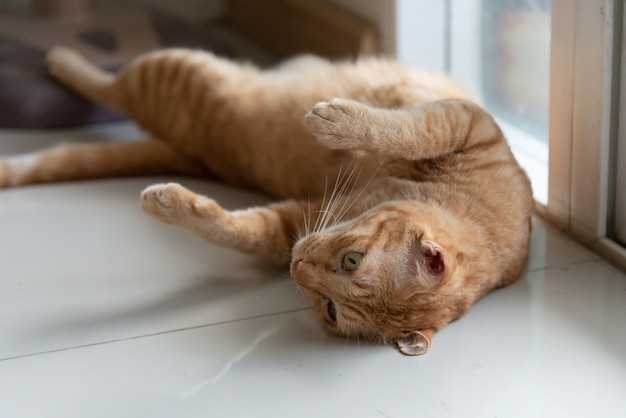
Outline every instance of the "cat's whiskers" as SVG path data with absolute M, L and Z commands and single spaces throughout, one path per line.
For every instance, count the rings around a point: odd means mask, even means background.
M 318 232 L 326 229 L 329 225 L 333 225 L 337 224 L 339 220 L 335 214 L 337 208 L 340 204 L 347 189 L 352 184 L 352 191 L 357 183 L 360 175 L 360 171 L 355 180 L 354 177 L 360 162 L 360 159 L 353 159 L 344 171 L 342 162 L 332 191 L 327 204 L 326 202 L 328 179 L 326 179 L 326 186 L 324 196 L 319 214 L 313 232 Z
M 322 199 L 321 208 L 325 206 L 324 205 L 326 199 L 328 187 L 328 176 L 325 180 L 325 185 L 324 194 Z M 318 211 L 318 216 L 316 217 L 316 221 L 313 230 L 313 232 L 317 232 L 320 230 L 318 229 L 321 217 L 320 218 L 320 213 L 322 213 L 322 211 L 320 208 L 320 211 Z
M 302 208 L 302 212 L 304 223 L 303 228 L 304 226 L 304 235 L 302 232 L 299 225 L 296 225 L 297 232 L 297 236 L 294 238 L 296 238 L 294 242 L 297 242 L 309 235 L 310 231 L 310 201 L 309 199 L 308 208 L 308 217 L 304 207 Z
M 328 203 L 324 209 L 325 198 L 322 202 L 320 213 L 322 213 L 322 220 L 319 231 L 325 230 L 328 225 L 329 220 L 332 215 L 331 205 L 333 205 L 338 195 L 337 191 L 339 184 L 345 185 L 343 179 L 345 175 L 345 172 L 343 172 L 343 160 L 339 167 L 339 171 L 335 180 L 335 185 L 333 186 L 333 190 L 328 199 Z M 328 177 L 326 180 L 326 184 L 328 187 Z M 352 161 L 348 167 L 348 168 L 352 165 Z M 326 191 L 324 191 L 324 195 L 326 195 Z M 319 232 L 317 230 L 313 232 Z
M 321 228 L 322 230 L 326 229 L 329 222 L 334 214 L 334 210 L 336 206 L 336 203 L 340 197 L 343 190 L 348 180 L 344 181 L 345 171 L 342 175 L 343 164 L 342 164 L 339 172 L 325 211 L 325 216 L 324 221 Z M 350 167 L 351 163 L 346 169 L 346 172 Z M 341 191 L 339 191 L 339 185 L 341 185 Z
M 351 200 L 347 198 L 352 196 L 361 176 L 362 170 L 360 170 L 355 179 L 352 182 L 350 178 L 352 185 L 349 192 L 347 193 L 342 189 L 341 197 L 338 201 L 344 202 L 343 203 L 338 211 L 338 213 L 334 218 L 334 222 L 330 225 L 331 227 L 335 225 L 340 222 L 343 217 L 347 212 L 347 211 L 354 203 L 356 201 L 352 199 L 352 203 L 348 207 L 348 209 L 346 207 L 349 201 Z M 333 211 L 337 211 L 338 203 L 333 209 Z
M 336 210 L 345 195 L 346 190 L 352 183 L 352 191 L 356 186 L 360 174 L 360 170 L 355 181 L 353 179 L 361 160 L 354 159 L 347 168 L 342 177 L 337 179 L 327 210 L 331 216 L 327 217 L 326 221 L 322 229 L 326 229 L 330 224 L 334 225 L 339 221 L 335 215 Z M 351 172 L 346 176 L 348 169 Z
M 293 241 L 296 242 L 302 239 L 303 235 L 301 230 L 300 227 L 301 226 L 296 225 L 296 235 L 291 238 L 295 240 Z
M 344 352 L 348 347 L 348 345 L 351 340 L 351 338 L 342 335 L 338 335 L 337 338 L 343 338 L 345 340 L 344 345 Z
M 361 174 L 361 170 L 353 182 L 352 187 L 349 193 L 345 194 L 346 198 L 343 199 L 344 202 L 340 209 L 338 214 L 334 216 L 335 222 L 328 226 L 331 227 L 340 222 L 343 218 L 360 198 L 370 184 L 374 179 L 382 167 L 382 165 L 379 165 L 370 178 L 361 189 L 357 196 L 353 198 L 354 192 L 358 183 Z M 351 197 L 349 199 L 346 197 Z
M 305 215 L 306 233 L 308 236 L 310 233 L 311 212 L 311 202 L 310 197 L 309 195 L 308 202 L 308 220 Z
M 348 212 L 360 198 L 363 194 L 367 188 L 374 179 L 382 167 L 382 164 L 378 166 L 378 167 L 374 173 L 363 187 L 357 196 L 353 199 L 351 203 L 346 208 L 345 206 L 349 199 L 346 199 L 337 218 L 339 222 Z M 358 176 L 357 179 L 349 194 L 351 198 L 355 188 L 356 188 L 356 184 L 358 180 Z M 361 174 L 359 172 L 359 177 Z M 330 226 L 334 226 L 334 224 Z
M 355 197 L 353 197 L 362 174 L 360 167 L 362 160 L 355 157 L 345 168 L 342 161 L 332 189 L 329 194 L 329 181 L 326 177 L 324 192 L 319 210 L 315 213 L 316 219 L 311 230 L 312 218 L 310 198 L 308 204 L 308 210 L 302 209 L 304 233 L 299 227 L 297 239 L 300 240 L 308 235 L 322 231 L 334 226 L 341 222 L 345 216 L 359 199 L 376 176 L 381 169 L 382 165 L 377 168 Z
M 343 169 L 343 160 L 340 165 L 338 174 L 332 191 L 330 197 L 329 195 L 328 203 L 324 209 L 325 198 L 327 194 L 328 178 L 326 178 L 324 198 L 321 205 L 320 212 L 318 212 L 322 214 L 322 219 L 320 223 L 320 230 L 315 229 L 314 232 L 318 232 L 325 229 L 328 221 L 329 213 L 329 208 L 335 196 L 339 182 L 341 181 L 343 177 L 342 173 Z

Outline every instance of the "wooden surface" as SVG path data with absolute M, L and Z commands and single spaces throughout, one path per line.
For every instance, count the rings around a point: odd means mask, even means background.
M 372 24 L 342 9 L 319 0 L 267 0 L 263 1 L 251 0 L 228 0 L 226 5 L 227 21 L 236 29 L 281 57 L 304 53 L 312 53 L 332 58 L 339 58 L 380 53 L 380 42 L 376 27 Z

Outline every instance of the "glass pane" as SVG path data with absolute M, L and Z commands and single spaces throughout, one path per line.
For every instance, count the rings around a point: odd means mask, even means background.
M 549 1 L 507 0 L 483 0 L 482 46 L 483 76 L 483 96 L 485 105 L 497 115 L 541 140 L 547 142 L 549 90 L 550 26 Z
M 504 130 L 516 156 L 531 178 L 536 200 L 547 203 L 549 78 L 550 46 L 550 0 L 450 0 L 449 21 L 449 69 L 453 76 L 468 86 L 490 112 L 495 115 Z

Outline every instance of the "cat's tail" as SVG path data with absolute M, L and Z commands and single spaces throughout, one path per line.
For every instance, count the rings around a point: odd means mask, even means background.
M 56 46 L 49 51 L 46 57 L 48 72 L 55 78 L 78 93 L 93 101 L 104 105 L 118 111 L 126 113 L 121 95 L 118 89 L 115 88 L 115 82 L 116 76 L 101 69 L 90 62 L 73 49 L 61 46 Z

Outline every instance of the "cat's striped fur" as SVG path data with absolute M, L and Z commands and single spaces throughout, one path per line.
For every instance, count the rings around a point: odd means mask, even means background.
M 0 158 L 0 188 L 42 182 L 159 173 L 176 173 L 217 178 L 235 185 L 258 189 L 283 200 L 269 206 L 226 212 L 211 198 L 199 196 L 177 184 L 154 185 L 142 193 L 143 210 L 159 220 L 186 228 L 214 243 L 289 264 L 296 285 L 309 295 L 323 323 L 332 331 L 345 335 L 362 335 L 395 343 L 404 354 L 421 354 L 427 350 L 434 332 L 467 312 L 472 304 L 491 290 L 514 282 L 521 274 L 527 257 L 533 201 L 529 181 L 514 159 L 500 130 L 491 116 L 471 101 L 462 88 L 445 76 L 414 69 L 388 59 L 363 59 L 353 62 L 332 63 L 311 56 L 291 60 L 276 68 L 262 71 L 250 65 L 237 64 L 205 52 L 177 49 L 160 51 L 142 56 L 115 75 L 102 72 L 71 50 L 56 47 L 48 56 L 51 74 L 88 98 L 129 114 L 155 138 L 136 142 L 68 145 L 41 152 L 27 159 Z

